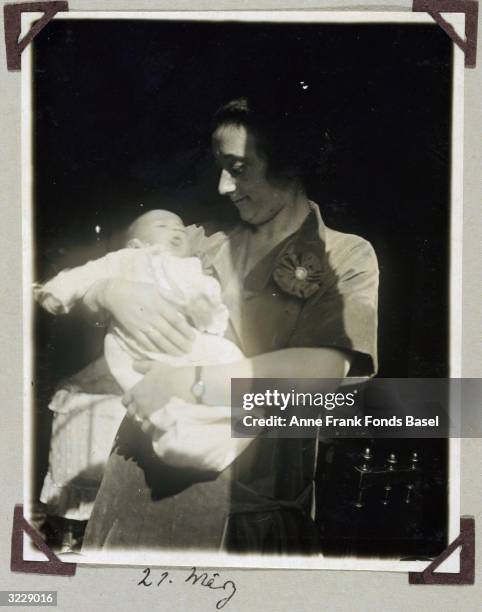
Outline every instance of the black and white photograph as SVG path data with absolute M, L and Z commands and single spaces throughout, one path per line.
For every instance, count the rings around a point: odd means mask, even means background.
M 427 14 L 290 12 L 58 13 L 23 54 L 23 233 L 26 348 L 32 357 L 25 370 L 25 508 L 50 549 L 73 562 L 145 565 L 147 561 L 180 566 L 357 569 L 421 572 L 459 533 L 459 441 L 442 438 L 344 438 L 232 437 L 230 411 L 231 379 L 321 379 L 330 393 L 350 386 L 350 379 L 444 379 L 461 376 L 460 275 L 462 206 L 461 159 L 463 53 Z

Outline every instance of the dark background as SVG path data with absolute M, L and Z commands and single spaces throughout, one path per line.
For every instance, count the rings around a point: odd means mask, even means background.
M 286 96 L 315 117 L 309 137 L 319 141 L 323 170 L 310 180 L 308 195 L 320 205 L 325 222 L 333 228 L 363 236 L 374 245 L 380 268 L 379 377 L 443 377 L 448 375 L 448 305 L 450 149 L 452 54 L 450 39 L 435 25 L 325 25 L 63 20 L 51 22 L 34 40 L 34 226 L 37 280 L 45 280 L 64 267 L 79 264 L 117 246 L 116 235 L 128 221 L 148 208 L 169 208 L 181 214 L 186 223 L 216 221 L 222 228 L 236 222 L 236 210 L 216 194 L 217 174 L 210 156 L 209 130 L 212 114 L 219 105 L 253 90 Z M 56 319 L 39 311 L 36 318 L 36 362 L 37 490 L 45 473 L 51 420 L 45 405 L 57 380 L 87 364 L 101 348 L 102 332 L 89 326 L 80 315 Z M 442 487 L 425 512 L 438 508 L 439 523 L 425 538 L 443 545 L 446 498 Z M 425 454 L 442 467 L 446 460 L 446 442 L 425 441 Z

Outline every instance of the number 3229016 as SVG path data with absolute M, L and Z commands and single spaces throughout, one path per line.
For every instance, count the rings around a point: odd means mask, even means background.
M 15 603 L 38 604 L 50 604 L 54 603 L 54 592 L 9 592 L 7 599 L 8 603 Z

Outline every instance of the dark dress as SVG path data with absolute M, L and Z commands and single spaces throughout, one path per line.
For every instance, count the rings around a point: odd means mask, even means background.
M 150 438 L 130 419 L 125 418 L 119 430 L 85 535 L 84 549 L 164 549 L 219 550 L 256 553 L 315 553 L 319 551 L 316 526 L 311 518 L 317 441 L 313 439 L 258 438 L 221 474 L 169 467 L 154 454 Z M 352 352 L 351 376 L 372 375 L 376 370 L 376 342 L 378 271 L 376 258 L 371 245 L 360 237 L 336 232 L 326 227 L 312 211 L 299 230 L 280 243 L 245 278 L 241 295 L 229 289 L 242 240 L 243 227 L 234 230 L 211 262 L 225 292 L 224 296 L 231 315 L 229 335 L 248 357 L 290 347 L 332 347 Z M 308 271 L 307 278 L 297 278 L 296 269 Z

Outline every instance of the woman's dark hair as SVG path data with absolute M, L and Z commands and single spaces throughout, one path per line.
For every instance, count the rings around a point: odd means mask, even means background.
M 243 126 L 255 136 L 259 153 L 266 158 L 268 176 L 275 178 L 298 178 L 306 188 L 308 179 L 322 173 L 326 160 L 328 134 L 326 126 L 321 125 L 322 118 L 319 109 L 316 114 L 298 101 L 274 96 L 269 98 L 256 97 L 243 97 L 232 100 L 218 109 L 214 116 L 212 124 L 212 133 L 219 127 L 227 125 Z

